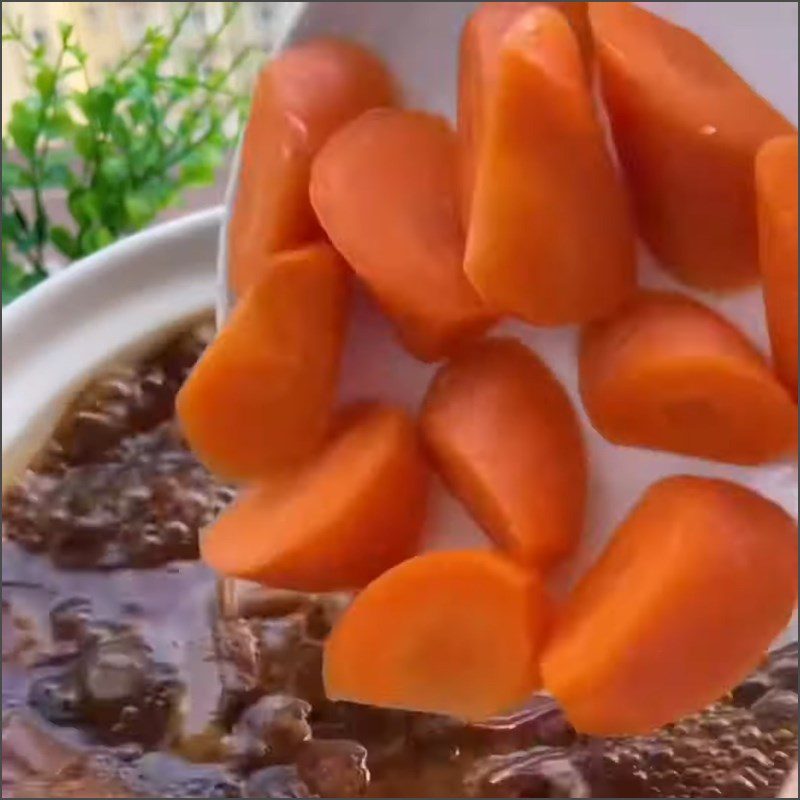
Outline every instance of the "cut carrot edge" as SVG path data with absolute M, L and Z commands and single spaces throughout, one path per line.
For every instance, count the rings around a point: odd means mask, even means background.
M 453 715 L 468 720 L 479 720 L 520 706 L 539 686 L 538 654 L 549 619 L 549 603 L 538 578 L 495 552 L 474 550 L 430 553 L 402 563 L 370 584 L 354 601 L 335 628 L 326 645 L 324 673 L 326 690 L 330 698 L 395 708 Z

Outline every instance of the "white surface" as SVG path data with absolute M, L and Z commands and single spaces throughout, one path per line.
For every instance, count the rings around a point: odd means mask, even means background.
M 42 443 L 69 397 L 105 365 L 146 345 L 170 327 L 211 308 L 214 300 L 214 258 L 222 210 L 218 207 L 156 227 L 123 240 L 73 265 L 2 310 L 2 444 L 4 485 Z
M 777 501 L 796 518 L 798 501 L 796 464 L 789 462 L 761 468 L 738 468 L 685 457 L 611 445 L 596 434 L 583 413 L 577 390 L 576 328 L 538 329 L 516 322 L 505 322 L 494 331 L 517 336 L 545 359 L 566 386 L 581 416 L 589 452 L 591 475 L 586 533 L 580 551 L 557 579 L 561 587 L 572 581 L 599 553 L 611 531 L 648 485 L 666 475 L 684 473 L 723 477 L 738 481 Z M 318 35 L 333 34 L 356 39 L 381 53 L 401 82 L 407 104 L 452 115 L 455 105 L 457 46 L 461 25 L 474 3 L 380 3 L 328 2 L 308 4 L 287 39 L 288 44 Z M 797 5 L 793 3 L 706 3 L 665 2 L 642 4 L 701 33 L 760 91 L 794 122 L 797 118 Z M 415 412 L 436 367 L 419 363 L 398 347 L 389 326 L 369 299 L 360 292 L 347 347 L 341 393 L 343 400 L 375 396 L 401 403 Z M 439 490 L 434 503 L 428 548 L 486 544 L 485 538 L 455 501 Z M 712 304 L 745 330 L 763 350 L 768 346 L 760 291 L 750 291 L 718 301 L 695 292 L 688 292 Z M 644 284 L 678 287 L 643 256 L 641 276 Z M 223 236 L 219 264 L 224 285 L 225 253 Z M 787 635 L 796 637 L 796 624 Z

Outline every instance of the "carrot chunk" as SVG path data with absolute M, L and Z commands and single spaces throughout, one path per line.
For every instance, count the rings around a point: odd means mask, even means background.
M 679 280 L 703 289 L 734 289 L 758 281 L 756 213 L 753 162 L 757 149 L 767 139 L 793 130 L 791 125 L 759 95 L 707 44 L 692 33 L 628 2 L 592 2 L 590 9 L 602 86 L 617 148 L 631 191 L 641 233 L 656 256 Z
M 515 339 L 487 339 L 472 346 L 439 371 L 426 396 L 420 422 L 424 439 L 449 488 L 458 496 L 493 540 L 520 561 L 545 567 L 574 550 L 583 527 L 587 485 L 586 457 L 579 424 L 566 392 L 542 361 Z
M 345 413 L 340 430 L 319 456 L 294 474 L 265 479 L 246 489 L 206 532 L 201 542 L 201 556 L 212 568 L 225 575 L 259 581 L 275 587 L 304 591 L 332 591 L 358 588 L 416 552 L 425 516 L 428 474 L 412 422 L 402 410 L 374 403 Z
M 773 359 L 777 373 L 796 400 L 798 390 L 798 136 L 775 138 L 763 146 L 756 158 L 756 179 L 759 221 L 760 262 Z
M 481 2 L 463 27 L 460 45 L 458 95 L 458 125 L 461 177 L 461 195 L 464 223 L 468 225 L 476 167 L 476 159 L 482 138 L 487 96 L 496 76 L 501 46 L 505 35 L 515 22 L 527 11 L 539 5 L 551 5 L 567 18 L 578 39 L 587 72 L 590 68 L 593 51 L 592 37 L 588 16 L 588 4 L 584 2 L 546 2 Z
M 423 360 L 436 360 L 447 354 L 462 338 L 486 329 L 491 318 L 462 271 L 463 236 L 457 210 L 456 138 L 444 119 L 427 113 L 381 109 L 368 112 L 336 133 L 316 157 L 312 170 L 311 201 L 327 234 L 397 325 L 402 341 L 411 352 Z
M 644 292 L 612 319 L 587 326 L 580 349 L 580 390 L 587 413 L 599 433 L 614 443 L 669 451 L 737 464 L 757 464 L 773 460 L 796 450 L 797 410 L 785 388 L 774 377 L 764 359 L 738 330 L 712 310 L 685 296 L 664 292 Z
M 464 550 L 426 554 L 400 564 L 368 586 L 344 614 L 326 643 L 324 667 L 325 688 L 330 698 L 401 709 L 447 714 L 468 720 L 480 720 L 522 705 L 540 685 L 538 660 L 551 609 L 539 578 L 495 552 Z
M 704 707 L 721 697 L 756 667 L 770 643 L 788 623 L 797 597 L 797 525 L 779 506 L 745 488 L 728 481 L 676 475 L 652 485 L 617 530 L 607 550 L 583 578 L 561 610 L 542 660 L 543 684 L 563 705 L 571 722 L 583 733 L 604 736 L 642 734 Z
M 177 396 L 176 409 L 184 433 L 195 454 L 215 473 L 232 480 L 248 480 L 273 469 L 295 464 L 314 453 L 328 429 L 346 329 L 348 298 L 348 269 L 334 249 L 324 242 L 270 257 L 265 273 L 234 310 L 228 323 L 202 356 Z
M 489 307 L 538 325 L 557 325 L 587 321 L 610 313 L 633 292 L 635 284 L 634 233 L 624 193 L 607 150 L 585 78 L 575 38 L 563 16 L 548 6 L 539 6 L 523 15 L 506 35 L 500 52 L 497 76 L 489 93 L 481 145 L 477 153 L 477 171 L 466 247 L 465 272 Z
M 259 76 L 242 147 L 238 184 L 228 235 L 230 280 L 234 290 L 240 297 L 263 270 L 270 253 L 299 246 L 320 238 L 321 233 L 307 196 L 311 159 L 331 134 L 344 123 L 371 107 L 392 105 L 395 95 L 393 83 L 383 63 L 374 55 L 358 45 L 334 39 L 322 39 L 302 44 L 288 50 L 267 64 Z

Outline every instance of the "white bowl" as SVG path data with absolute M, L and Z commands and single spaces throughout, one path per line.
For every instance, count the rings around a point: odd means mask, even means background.
M 214 262 L 222 209 L 217 207 L 148 229 L 112 245 L 62 271 L 3 309 L 2 318 L 2 475 L 4 487 L 46 439 L 71 396 L 102 368 L 122 357 L 132 356 L 190 318 L 212 308 L 215 294 Z

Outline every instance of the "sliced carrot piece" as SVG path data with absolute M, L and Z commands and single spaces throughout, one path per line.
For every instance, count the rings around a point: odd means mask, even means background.
M 570 25 L 578 43 L 587 77 L 590 77 L 593 62 L 594 48 L 593 37 L 588 12 L 588 2 L 582 2 L 575 0 L 567 0 L 567 2 L 557 2 L 545 3 L 562 13 Z
M 767 139 L 793 130 L 790 124 L 760 96 L 707 44 L 690 32 L 628 2 L 592 2 L 590 8 L 603 91 L 617 147 L 633 198 L 641 233 L 664 266 L 685 283 L 705 289 L 735 289 L 758 280 L 757 240 L 753 161 L 758 147 Z
M 418 445 L 414 425 L 403 410 L 376 404 L 354 409 L 345 415 L 339 431 L 318 457 L 295 474 L 265 479 L 244 491 L 207 531 L 201 541 L 201 557 L 221 574 L 263 582 L 274 587 L 313 592 L 360 588 L 378 575 L 417 551 L 425 514 L 428 473 Z
M 420 423 L 423 437 L 448 486 L 463 502 L 492 539 L 514 557 L 526 563 L 548 566 L 575 548 L 583 526 L 587 486 L 586 455 L 577 418 L 565 391 L 542 361 L 515 339 L 488 339 L 474 344 L 439 371 L 425 398 Z
M 482 2 L 469 18 L 463 28 L 460 45 L 458 97 L 458 129 L 460 150 L 461 194 L 464 224 L 468 225 L 476 168 L 477 153 L 482 138 L 489 88 L 494 82 L 498 68 L 500 50 L 505 35 L 515 22 L 528 10 L 544 3 L 528 2 Z M 592 38 L 586 2 L 547 2 L 567 18 L 578 39 L 587 72 L 590 68 L 593 54 Z
M 756 159 L 756 181 L 758 201 L 760 244 L 760 261 L 773 359 L 778 375 L 796 400 L 798 390 L 798 136 L 775 138 L 763 146 Z
M 184 433 L 195 454 L 215 473 L 231 480 L 246 480 L 305 459 L 317 449 L 328 429 L 346 329 L 348 298 L 348 269 L 334 249 L 325 242 L 270 257 L 265 273 L 234 310 L 230 320 L 201 357 L 177 396 L 176 409 Z
M 395 95 L 392 80 L 382 62 L 373 54 L 356 44 L 334 39 L 321 39 L 293 47 L 269 62 L 259 76 L 242 148 L 237 190 L 228 235 L 229 268 L 232 287 L 240 297 L 263 270 L 269 253 L 294 248 L 320 238 L 321 233 L 307 196 L 311 159 L 335 129 L 370 107 L 392 105 Z
M 456 208 L 456 137 L 444 119 L 427 113 L 381 109 L 368 112 L 336 133 L 317 156 L 312 169 L 311 200 L 325 231 L 396 324 L 403 342 L 412 353 L 424 360 L 436 360 L 447 354 L 461 339 L 486 329 L 491 317 L 462 272 L 463 236 Z
M 642 734 L 698 710 L 720 698 L 757 666 L 767 647 L 789 621 L 797 598 L 797 525 L 778 505 L 741 486 L 721 480 L 675 475 L 651 486 L 615 533 L 607 550 L 579 583 L 561 611 L 541 664 L 546 689 L 556 696 L 579 732 L 603 736 Z
M 376 580 L 357 597 L 336 625 L 325 647 L 324 677 L 327 694 L 332 699 L 448 715 L 468 720 L 480 720 L 522 705 L 540 685 L 538 660 L 549 617 L 550 606 L 539 578 L 495 552 L 474 550 L 431 553 L 404 562 Z
M 479 153 L 465 261 L 465 273 L 490 307 L 538 325 L 555 325 L 586 321 L 612 312 L 635 288 L 634 234 L 625 199 L 593 107 L 589 89 L 584 78 L 576 41 L 564 17 L 550 7 L 539 6 L 523 15 L 505 36 Z
M 764 359 L 740 332 L 712 310 L 685 296 L 664 292 L 644 292 L 613 318 L 587 327 L 580 349 L 580 390 L 587 413 L 602 436 L 615 443 L 664 450 L 738 464 L 756 464 L 771 461 L 796 450 L 797 410 L 785 388 L 775 379 Z

